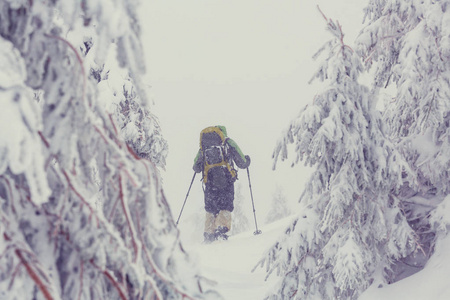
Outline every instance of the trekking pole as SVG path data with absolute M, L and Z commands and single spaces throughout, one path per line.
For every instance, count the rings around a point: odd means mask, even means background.
M 249 185 L 251 197 L 253 209 L 253 212 L 254 216 L 256 231 L 252 234 L 257 235 L 258 235 L 262 233 L 262 231 L 258 229 L 256 217 L 256 211 L 255 209 L 253 197 L 251 184 L 250 177 L 249 168 L 247 168 L 247 172 L 248 176 Z
M 188 190 L 181 210 L 179 216 L 177 220 L 176 225 L 178 225 L 181 215 L 184 209 L 184 207 L 186 203 L 188 196 L 194 180 L 197 173 L 195 172 L 194 171 L 194 175 L 192 179 Z

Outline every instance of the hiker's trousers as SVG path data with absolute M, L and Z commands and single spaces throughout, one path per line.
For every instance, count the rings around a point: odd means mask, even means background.
M 233 200 L 234 202 L 234 183 L 230 182 L 222 189 L 218 189 L 207 183 L 205 189 L 205 208 L 206 212 L 216 215 L 222 210 L 233 211 L 234 207 Z

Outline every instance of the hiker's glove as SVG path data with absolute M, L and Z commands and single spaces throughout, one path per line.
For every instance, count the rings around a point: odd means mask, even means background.
M 250 164 L 251 161 L 249 156 L 247 155 L 245 155 L 246 163 L 246 168 L 248 168 Z

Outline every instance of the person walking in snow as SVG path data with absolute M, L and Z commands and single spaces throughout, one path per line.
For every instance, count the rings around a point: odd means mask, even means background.
M 231 228 L 231 213 L 234 208 L 234 183 L 237 178 L 237 171 L 234 167 L 235 164 L 242 169 L 248 168 L 250 164 L 250 156 L 244 155 L 236 143 L 227 136 L 227 132 L 225 126 L 213 126 L 208 127 L 201 131 L 200 138 L 200 148 L 194 161 L 193 169 L 197 173 L 202 172 L 203 176 L 205 208 L 206 214 L 204 236 L 205 242 L 211 242 L 220 239 L 228 239 L 227 233 Z

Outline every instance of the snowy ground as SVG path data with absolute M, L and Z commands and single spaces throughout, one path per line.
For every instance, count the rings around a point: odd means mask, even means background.
M 209 244 L 194 243 L 186 246 L 187 250 L 192 254 L 196 255 L 202 271 L 202 275 L 214 282 L 213 288 L 217 290 L 226 300 L 255 299 L 263 299 L 266 294 L 279 279 L 275 274 L 269 277 L 267 281 L 264 280 L 266 275 L 265 268 L 257 267 L 253 273 L 252 270 L 258 262 L 263 256 L 264 252 L 270 247 L 281 234 L 285 228 L 289 225 L 291 218 L 286 218 L 268 225 L 262 226 L 263 233 L 259 235 L 253 235 L 254 230 L 236 235 L 231 237 L 226 241 L 220 241 Z
M 414 300 L 445 300 L 450 299 L 450 235 L 438 241 L 434 255 L 430 259 L 423 270 L 411 276 L 391 285 L 382 288 L 378 288 L 374 286 L 368 289 L 359 299 L 362 300 L 376 300 L 380 299 L 387 300 L 403 299 Z
M 265 268 L 257 267 L 253 273 L 252 270 L 268 248 L 275 242 L 292 220 L 291 216 L 279 221 L 260 227 L 263 233 L 257 236 L 253 235 L 253 230 L 230 237 L 228 241 L 221 241 L 210 244 L 203 244 L 197 241 L 185 245 L 190 254 L 196 255 L 203 276 L 210 280 L 214 288 L 223 296 L 225 300 L 264 299 L 265 295 L 272 289 L 279 279 L 274 273 L 265 281 Z M 371 287 L 358 299 L 363 300 L 398 300 L 402 299 L 415 300 L 445 300 L 450 299 L 450 235 L 437 242 L 436 251 L 423 270 L 409 277 L 394 284 L 380 288 L 376 286 Z

